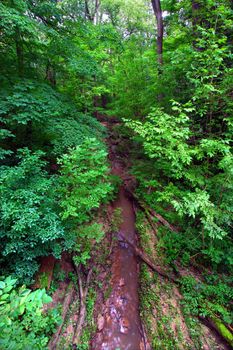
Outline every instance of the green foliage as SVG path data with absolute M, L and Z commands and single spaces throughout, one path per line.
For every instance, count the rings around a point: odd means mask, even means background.
M 204 317 L 208 316 L 213 317 L 218 317 L 226 323 L 231 324 L 232 322 L 232 317 L 231 310 L 228 310 L 231 301 L 233 296 L 232 288 L 229 283 L 233 281 L 220 281 L 218 276 L 211 275 L 206 277 L 206 283 L 196 281 L 193 277 L 187 276 L 182 278 L 181 281 L 182 288 L 181 288 L 184 298 L 183 305 L 184 303 L 184 309 L 186 313 L 191 314 L 197 316 L 199 315 Z
M 33 35 L 33 27 L 32 22 L 29 17 L 25 16 L 23 16 L 24 11 L 27 10 L 27 6 L 25 1 L 16 1 L 14 5 L 16 6 L 8 6 L 10 5 L 8 1 L 3 1 L 0 6 L 1 10 L 1 25 L 3 32 L 6 36 L 12 36 L 16 34 L 18 28 L 19 29 L 25 34 L 29 35 L 29 34 Z
M 63 96 L 58 93 L 47 84 L 38 82 L 34 80 L 24 79 L 17 82 L 17 80 L 13 86 L 5 86 L 5 90 L 0 94 L 0 115 L 8 126 L 15 127 L 19 124 L 24 125 L 28 124 L 30 122 L 42 123 L 49 119 L 69 113 L 72 106 L 69 105 Z
M 231 242 L 227 239 L 220 240 L 214 241 L 210 238 L 206 238 L 203 243 L 203 236 L 197 234 L 191 225 L 190 227 L 189 228 L 178 234 L 171 232 L 166 229 L 160 229 L 159 235 L 159 239 L 158 248 L 161 253 L 165 253 L 165 261 L 170 264 L 174 265 L 174 262 L 179 261 L 184 265 L 188 266 L 192 261 L 200 262 L 204 263 L 211 262 L 213 267 L 218 267 L 223 270 L 231 270 L 232 262 L 232 256 L 233 248 Z
M 82 143 L 60 159 L 61 168 L 59 182 L 60 204 L 62 210 L 62 220 L 65 222 L 72 222 L 73 227 L 76 226 L 76 243 L 73 249 L 75 253 L 74 260 L 75 264 L 86 264 L 90 258 L 93 244 L 100 241 L 104 234 L 101 225 L 95 223 L 83 225 L 91 219 L 95 211 L 101 204 L 105 203 L 112 197 L 113 191 L 113 187 L 109 173 L 109 166 L 107 160 L 107 152 L 103 143 L 94 138 L 88 138 Z
M 76 244 L 73 249 L 75 253 L 74 257 L 73 258 L 75 264 L 77 265 L 81 264 L 86 265 L 88 260 L 91 258 L 91 255 L 93 244 L 98 243 L 100 242 L 104 235 L 104 231 L 103 230 L 102 225 L 101 225 L 97 223 L 81 226 L 78 229 L 78 239 Z
M 78 146 L 60 159 L 61 169 L 60 186 L 61 199 L 60 203 L 63 210 L 62 218 L 66 219 L 70 217 L 74 217 L 77 223 L 81 224 L 89 220 L 91 210 L 96 209 L 100 206 L 101 203 L 105 203 L 109 199 L 113 189 L 109 175 L 109 169 L 107 161 L 107 152 L 105 146 L 94 138 L 90 139 L 86 139 L 80 146 Z
M 55 90 L 47 84 L 33 80 L 25 79 L 15 83 L 12 87 L 6 84 L 4 91 L 0 92 L 0 119 L 5 128 L 1 130 L 0 146 L 2 144 L 2 151 L 1 159 L 13 152 L 9 149 L 9 142 L 14 136 L 13 141 L 17 147 L 26 146 L 35 149 L 42 149 L 51 157 L 57 156 L 67 152 L 70 147 L 74 147 L 82 143 L 88 137 L 95 137 L 100 139 L 105 133 L 104 127 L 95 119 L 88 114 L 84 114 L 79 112 L 73 102 Z
M 232 262 L 232 200 L 232 152 L 230 145 L 232 138 L 232 101 L 230 87 L 232 82 L 231 53 L 230 41 L 233 36 L 230 32 L 232 8 L 229 1 L 217 1 L 199 2 L 197 8 L 194 12 L 191 3 L 184 0 L 178 3 L 164 0 L 162 7 L 168 12 L 164 22 L 167 34 L 164 40 L 164 61 L 161 74 L 152 73 L 156 66 L 151 61 L 156 58 L 151 55 L 151 43 L 144 41 L 144 46 L 136 49 L 131 36 L 125 49 L 122 61 L 116 67 L 116 77 L 121 77 L 122 89 L 118 98 L 124 106 L 120 115 L 127 117 L 126 124 L 136 134 L 134 138 L 137 149 L 143 144 L 145 156 L 140 152 L 132 170 L 139 183 L 137 193 L 153 208 L 162 214 L 170 221 L 180 226 L 180 236 L 167 231 L 160 234 L 160 247 L 166 252 L 168 261 L 171 262 L 181 257 L 183 262 L 187 264 L 192 256 L 203 262 L 211 261 L 213 265 L 230 269 Z M 148 90 L 152 91 L 157 98 L 153 97 L 149 99 Z M 140 60 L 140 68 L 134 64 Z M 124 58 L 131 55 L 131 61 Z M 146 88 L 144 84 L 144 76 L 146 76 Z M 142 64 L 147 58 L 147 65 Z M 146 103 L 140 104 L 144 98 Z M 141 97 L 137 96 L 139 90 Z
M 20 50 L 20 46 L 23 46 L 26 38 L 27 38 L 27 43 L 29 46 L 38 44 L 39 41 L 37 37 L 36 33 L 38 29 L 38 23 L 28 16 L 25 16 L 25 13 L 28 9 L 27 2 L 23 0 L 16 1 L 12 2 L 12 1 L 5 0 L 1 1 L 0 8 L 0 29 L 2 34 L 1 39 L 1 50 L 0 59 L 3 75 L 8 74 L 22 73 L 23 66 L 23 60 L 22 55 L 19 54 Z M 17 62 L 17 49 L 20 58 Z M 22 47 L 21 52 L 24 51 Z
M 48 289 L 49 285 L 49 275 L 47 271 L 47 273 L 45 272 L 41 273 L 43 274 L 39 274 L 39 282 L 38 280 L 40 288 L 44 289 Z
M 87 114 L 77 113 L 77 110 L 74 109 L 71 114 L 71 117 L 66 116 L 65 118 L 58 118 L 52 119 L 47 123 L 46 127 L 47 139 L 49 139 L 53 147 L 53 149 L 51 153 L 57 156 L 61 155 L 68 151 L 69 148 L 74 147 L 80 145 L 84 142 L 86 138 L 92 138 L 94 134 L 96 138 L 101 139 L 105 134 L 105 130 L 103 126 L 94 118 Z
M 93 244 L 103 236 L 101 226 L 94 223 L 93 217 L 100 205 L 111 198 L 113 191 L 113 181 L 109 174 L 107 151 L 102 142 L 105 133 L 104 128 L 91 114 L 99 115 L 103 113 L 127 119 L 121 140 L 133 136 L 133 172 L 138 182 L 137 194 L 150 206 L 179 228 L 179 235 L 162 228 L 159 233 L 159 246 L 170 264 L 179 259 L 186 265 L 192 259 L 207 265 L 210 261 L 215 268 L 229 271 L 233 263 L 232 254 L 233 249 L 231 233 L 232 221 L 233 163 L 231 145 L 233 127 L 232 114 L 232 69 L 231 65 L 232 19 L 232 6 L 229 0 L 218 0 L 198 1 L 197 9 L 192 8 L 192 2 L 185 0 L 176 1 L 164 0 L 161 5 L 166 14 L 163 18 L 165 28 L 163 66 L 158 70 L 155 43 L 155 19 L 148 7 L 148 3 L 142 0 L 102 0 L 96 12 L 94 1 L 88 1 L 90 15 L 81 1 L 3 0 L 0 5 L 0 77 L 1 81 L 0 98 L 0 158 L 3 162 L 0 171 L 1 220 L 0 224 L 1 252 L 0 265 L 29 282 L 38 267 L 38 258 L 43 255 L 52 254 L 59 257 L 62 250 L 74 247 L 76 263 L 86 263 L 90 257 Z M 197 300 L 198 305 L 204 300 L 209 300 L 216 291 L 210 291 L 207 283 L 200 288 L 203 298 Z M 217 297 L 218 310 L 211 304 L 211 310 L 222 317 L 227 317 L 218 305 L 226 305 Z M 114 231 L 121 222 L 117 212 L 113 224 Z M 58 169 L 56 157 L 59 157 L 60 174 L 49 175 Z M 118 148 L 119 154 L 125 154 L 125 142 Z M 84 341 L 83 346 L 87 347 L 88 341 Z
M 3 264 L 11 269 L 26 282 L 32 277 L 37 269 L 38 265 L 36 261 L 37 257 L 53 253 L 56 257 L 60 256 L 62 250 L 61 245 L 58 241 L 64 238 L 64 227 L 60 220 L 59 213 L 55 200 L 55 177 L 48 177 L 44 169 L 46 163 L 41 158 L 42 152 L 31 153 L 28 149 L 23 149 L 18 153 L 19 161 L 18 165 L 11 167 L 2 165 L 0 175 L 1 217 L 0 229 L 1 241 L 1 264 Z
M 45 289 L 32 291 L 23 286 L 19 288 L 16 288 L 17 280 L 12 278 L 10 275 L 6 278 L 1 277 L 0 284 L 0 347 L 5 350 L 9 349 L 21 350 L 32 349 L 46 349 L 49 340 L 49 336 L 56 330 L 56 324 L 61 320 L 56 310 L 49 311 L 45 313 L 43 309 L 44 304 L 52 301 L 51 297 L 46 294 Z
M 0 144 L 1 146 L 4 142 L 4 140 L 10 137 L 11 137 L 15 136 L 8 130 L 4 128 L 3 130 L 1 127 L 0 132 Z M 3 160 L 6 156 L 10 156 L 12 153 L 12 151 L 10 150 L 4 149 L 4 147 L 0 147 L 0 160 Z M 1 117 L 0 119 L 1 121 Z
M 226 197 L 220 203 L 212 186 L 214 180 L 218 179 L 218 185 L 232 191 L 232 157 L 230 152 L 230 148 L 227 141 L 215 139 L 202 139 L 193 146 L 189 141 L 192 136 L 190 125 L 190 118 L 185 114 L 193 112 L 193 108 L 186 106 L 182 107 L 178 104 L 173 102 L 173 111 L 179 115 L 170 115 L 160 110 L 154 110 L 144 122 L 136 121 L 127 121 L 127 126 L 131 127 L 142 139 L 145 151 L 151 159 L 156 160 L 156 167 L 159 172 L 170 179 L 170 183 L 155 194 L 157 201 L 171 203 L 178 214 L 182 217 L 187 216 L 194 219 L 198 219 L 198 224 L 208 237 L 221 239 L 227 235 L 230 230 L 231 221 L 230 216 L 233 207 L 230 197 Z M 211 159 L 215 159 L 215 167 L 210 163 Z M 226 164 L 225 169 L 225 173 L 223 175 L 223 164 Z M 176 181 L 182 179 L 182 184 Z M 156 181 L 156 176 L 154 184 L 157 186 Z M 225 209 L 230 212 L 224 212 Z
M 185 107 L 182 111 L 178 103 L 173 102 L 173 109 L 178 110 L 178 114 L 175 118 L 172 116 L 157 108 L 152 110 L 152 111 L 144 123 L 139 121 L 126 121 L 126 125 L 133 129 L 138 134 L 142 137 L 144 148 L 149 157 L 153 159 L 158 159 L 162 161 L 161 167 L 165 168 L 174 178 L 181 178 L 183 169 L 191 163 L 191 151 L 185 141 L 190 137 L 190 131 L 188 125 L 189 119 L 186 114 L 190 109 L 189 107 Z

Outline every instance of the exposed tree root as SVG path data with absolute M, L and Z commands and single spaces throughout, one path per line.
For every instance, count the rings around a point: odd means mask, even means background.
M 153 223 L 153 229 L 156 229 L 154 228 L 156 224 L 151 220 L 151 216 L 154 217 L 156 217 L 159 221 L 161 223 L 172 231 L 178 233 L 178 229 L 174 226 L 172 225 L 164 218 L 159 214 L 149 207 L 140 199 L 133 193 L 129 190 L 127 188 L 127 191 L 130 195 L 135 201 L 139 206 L 145 213 L 147 217 L 150 224 Z
M 149 209 L 148 210 L 151 214 L 153 216 L 157 218 L 163 225 L 167 227 L 172 231 L 178 233 L 178 229 L 172 225 L 165 219 L 159 214 L 154 211 L 155 210 Z
M 85 287 L 84 289 L 84 284 L 82 278 L 81 267 L 75 265 L 75 267 L 78 277 L 79 291 L 80 299 L 80 303 L 79 318 L 74 332 L 73 339 L 72 341 L 74 345 L 78 345 L 79 340 L 81 335 L 86 316 L 86 299 L 88 291 L 88 289 L 92 273 L 93 269 L 89 270 L 85 283 Z
M 49 343 L 49 349 L 51 350 L 55 350 L 59 341 L 61 332 L 67 315 L 69 308 L 70 305 L 74 297 L 75 293 L 75 288 L 73 284 L 73 283 L 68 286 L 67 291 L 70 287 L 70 289 L 67 294 L 63 303 L 63 305 L 62 320 L 61 324 L 59 326 L 57 331 Z

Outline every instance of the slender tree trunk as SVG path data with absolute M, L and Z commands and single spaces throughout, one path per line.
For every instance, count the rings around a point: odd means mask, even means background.
M 85 0 L 85 18 L 87 18 L 87 19 L 95 24 L 98 24 L 99 20 L 99 14 L 100 0 L 92 0 L 91 5 L 92 6 L 88 6 L 90 5 L 88 0 Z
M 198 51 L 202 51 L 202 48 L 199 47 L 197 43 L 198 37 L 198 33 L 197 29 L 198 25 L 201 25 L 201 19 L 200 14 L 201 6 L 199 0 L 192 0 L 192 22 L 193 40 L 193 48 Z
M 91 18 L 91 14 L 89 8 L 88 0 L 85 0 L 85 18 L 86 18 L 91 21 L 93 21 L 92 16 Z
M 22 77 L 24 72 L 24 60 L 23 49 L 21 37 L 19 29 L 17 27 L 16 32 L 15 41 L 16 49 L 17 63 L 18 69 L 18 73 L 20 77 Z
M 52 86 L 56 86 L 56 74 L 54 69 L 48 61 L 48 63 L 46 67 L 46 80 L 49 81 Z
M 99 22 L 99 12 L 100 0 L 95 0 L 95 9 L 94 20 L 95 24 L 98 24 Z
M 160 0 L 151 0 L 152 5 L 156 19 L 157 25 L 157 47 L 158 61 L 160 69 L 163 63 L 163 38 L 164 30 L 162 12 Z

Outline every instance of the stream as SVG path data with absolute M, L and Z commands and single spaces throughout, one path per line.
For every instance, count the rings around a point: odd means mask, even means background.
M 135 215 L 132 201 L 128 197 L 123 184 L 119 190 L 118 196 L 113 205 L 113 209 L 121 208 L 122 222 L 119 230 L 116 234 L 116 238 L 117 242 L 112 254 L 111 279 L 111 293 L 103 307 L 102 316 L 103 330 L 99 332 L 95 338 L 94 344 L 92 347 L 93 350 L 144 350 L 146 347 L 139 312 L 139 298 L 138 294 L 139 274 L 139 268 L 137 259 L 132 249 L 124 240 L 125 239 L 136 246 Z M 112 174 L 117 175 L 123 179 L 124 174 L 124 167 L 118 158 L 114 148 L 110 142 L 110 153 L 112 164 Z

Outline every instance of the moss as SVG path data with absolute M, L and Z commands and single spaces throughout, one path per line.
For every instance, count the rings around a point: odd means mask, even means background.
M 61 269 L 61 267 L 60 263 L 56 262 L 54 268 L 53 273 L 53 277 L 51 283 L 49 292 L 51 296 L 58 288 L 60 282 L 64 281 L 65 277 L 66 277 L 66 273 Z
M 105 302 L 110 296 L 112 291 L 112 286 L 109 284 L 108 288 L 104 291 L 104 298 Z
M 90 287 L 88 291 L 88 293 L 86 301 L 86 326 L 83 328 L 82 333 L 80 340 L 80 342 L 77 347 L 77 350 L 88 350 L 89 348 L 89 344 L 91 339 L 91 335 L 95 333 L 96 329 L 96 325 L 95 325 L 93 316 L 95 303 L 97 295 L 95 290 L 93 289 L 95 288 Z
M 122 213 L 122 209 L 120 208 L 116 208 L 113 213 L 112 216 L 111 224 L 111 228 L 112 232 L 118 232 L 123 221 Z
M 200 326 L 196 318 L 189 316 L 184 313 L 185 317 L 185 322 L 188 328 L 189 332 L 189 334 L 196 349 L 201 349 L 202 347 L 202 340 L 201 342 L 202 331 Z
M 218 318 L 212 317 L 211 319 L 213 322 L 215 326 L 219 332 L 228 343 L 232 346 L 233 346 L 233 335 L 227 328 Z
M 171 283 L 161 281 L 157 274 L 151 271 L 146 264 L 141 264 L 140 277 L 140 310 L 141 318 L 144 324 L 148 338 L 152 346 L 153 350 L 158 350 L 162 349 L 171 350 L 179 350 L 182 343 L 182 349 L 188 349 L 188 345 L 186 346 L 177 315 L 176 310 L 169 302 L 169 298 L 172 298 L 173 291 L 173 287 Z M 153 254 L 153 249 L 151 243 L 152 235 L 155 236 L 147 222 L 144 213 L 138 211 L 136 221 L 136 227 L 140 237 L 140 242 L 143 250 L 153 257 L 154 254 L 157 254 L 157 249 Z M 161 297 L 166 300 L 167 308 L 167 314 L 163 309 L 162 301 Z M 177 325 L 177 332 L 174 333 L 173 326 L 175 321 Z

